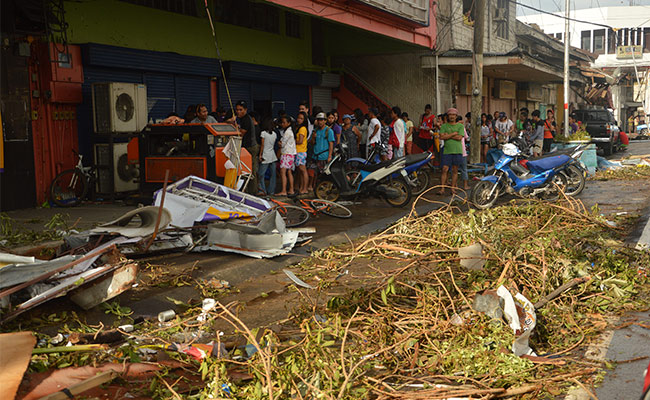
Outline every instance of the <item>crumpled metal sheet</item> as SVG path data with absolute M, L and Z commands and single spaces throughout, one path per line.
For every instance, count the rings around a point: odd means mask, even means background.
M 142 237 L 151 235 L 154 232 L 160 208 L 156 206 L 146 206 L 128 212 L 122 216 L 115 220 L 101 225 L 91 230 L 91 232 L 100 233 L 116 233 L 126 237 Z M 168 226 L 172 220 L 172 216 L 169 210 L 163 208 L 158 229 L 162 230 Z M 128 226 L 136 216 L 140 219 L 140 226 Z
M 256 225 L 234 223 L 230 222 L 215 223 L 208 226 L 207 245 L 197 246 L 194 251 L 216 250 L 241 254 L 255 258 L 269 258 L 288 253 L 294 246 L 298 238 L 299 232 L 287 230 L 284 222 L 276 210 L 264 215 Z

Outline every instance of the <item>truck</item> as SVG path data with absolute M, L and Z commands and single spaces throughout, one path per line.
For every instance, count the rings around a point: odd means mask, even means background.
M 588 133 L 591 137 L 591 142 L 596 144 L 598 148 L 602 149 L 605 156 L 609 156 L 614 152 L 619 150 L 621 144 L 619 135 L 620 131 L 618 124 L 613 115 L 608 109 L 578 109 L 573 112 L 576 121 L 580 121 Z

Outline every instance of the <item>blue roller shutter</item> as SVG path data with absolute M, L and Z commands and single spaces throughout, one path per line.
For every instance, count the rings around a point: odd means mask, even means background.
M 189 105 L 206 104 L 209 110 L 211 109 L 210 94 L 210 78 L 206 77 L 188 76 L 177 75 L 175 81 L 177 106 L 179 110 L 179 114 L 183 114 Z
M 228 79 L 228 86 L 233 105 L 240 100 L 244 100 L 249 104 L 251 104 L 251 90 L 249 81 L 244 81 Z M 222 79 L 219 82 L 219 94 L 218 92 L 219 105 L 225 108 L 227 111 L 230 107 L 226 90 Z
M 309 96 L 309 91 L 308 86 L 279 84 L 272 84 L 272 102 L 284 102 L 285 109 L 289 115 L 296 116 L 298 112 L 299 103 L 304 100 L 308 100 Z
M 157 120 L 166 118 L 170 112 L 179 112 L 176 108 L 176 99 L 174 83 L 174 77 L 172 74 L 144 73 L 144 82 L 147 87 L 147 95 L 148 117 L 150 119 Z

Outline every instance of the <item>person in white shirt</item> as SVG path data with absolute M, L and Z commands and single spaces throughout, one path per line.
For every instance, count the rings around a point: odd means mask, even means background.
M 296 146 L 294 134 L 288 117 L 282 116 L 280 119 L 280 127 L 283 131 L 280 141 L 280 147 L 281 154 L 280 163 L 281 185 L 281 192 L 277 193 L 278 196 L 294 195 L 294 180 L 292 171 L 294 168 L 294 163 L 296 152 Z M 289 183 L 289 190 L 287 193 L 287 179 Z
M 515 127 L 513 122 L 507 118 L 506 112 L 499 112 L 499 119 L 495 123 L 495 136 L 496 134 L 498 144 L 503 144 L 508 142 L 511 136 L 513 136 Z
M 276 171 L 277 157 L 274 148 L 274 146 L 277 136 L 273 128 L 274 128 L 273 121 L 269 116 L 262 121 L 261 128 L 262 128 L 261 137 L 261 142 L 260 146 L 262 150 L 260 153 L 259 158 L 260 163 L 258 171 L 259 192 L 258 195 L 274 195 L 276 187 Z M 266 188 L 265 181 L 265 176 L 268 169 L 270 172 L 269 186 Z
M 396 139 L 398 143 L 393 145 L 393 158 L 404 157 L 405 136 L 406 132 L 406 126 L 404 121 L 400 118 L 401 114 L 401 109 L 395 105 L 391 110 L 392 127 Z
M 366 155 L 369 155 L 373 148 L 380 143 L 381 135 L 380 133 L 381 129 L 381 124 L 377 117 L 378 112 L 377 108 L 371 107 L 373 108 L 369 108 L 368 115 L 370 121 L 368 125 L 367 136 L 367 140 Z

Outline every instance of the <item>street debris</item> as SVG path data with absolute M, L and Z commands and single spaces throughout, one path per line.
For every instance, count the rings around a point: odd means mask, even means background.
M 254 217 L 271 208 L 271 204 L 266 200 L 224 186 L 195 176 L 189 176 L 167 187 L 164 207 L 171 213 L 172 220 L 170 225 L 181 228 L 192 227 L 195 222 L 207 222 Z M 157 191 L 155 195 L 154 205 L 160 205 L 161 191 Z
M 22 380 L 23 375 L 28 367 L 34 346 L 36 343 L 36 337 L 30 332 L 15 332 L 13 333 L 6 333 L 0 334 L 0 352 L 2 360 L 2 368 L 0 368 L 0 382 L 3 382 L 0 386 L 0 398 L 5 399 L 14 399 L 17 391 Z
M 159 212 L 159 208 L 154 206 L 146 206 L 128 212 L 122 216 L 115 220 L 101 225 L 91 230 L 91 232 L 98 233 L 114 233 L 128 238 L 149 236 L 153 234 L 156 229 L 156 224 Z M 158 228 L 162 230 L 170 224 L 172 219 L 169 211 L 163 208 Z M 136 216 L 139 220 L 140 226 L 133 226 L 129 224 Z

